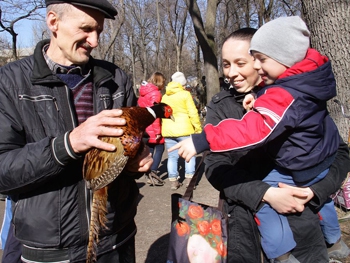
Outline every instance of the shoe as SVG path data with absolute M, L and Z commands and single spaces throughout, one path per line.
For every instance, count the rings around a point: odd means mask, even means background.
M 184 179 L 183 183 L 186 187 L 186 189 L 189 185 L 192 179 L 193 178 L 185 178 L 185 181 Z M 196 189 L 196 187 L 195 185 L 193 189 Z
M 169 181 L 171 182 L 171 190 L 176 190 L 183 185 L 181 184 L 183 183 L 181 183 L 177 180 L 173 181 Z
M 299 263 L 301 262 L 297 260 L 292 254 L 288 253 L 286 254 L 281 256 L 277 258 L 272 262 L 276 263 Z
M 146 174 L 147 179 L 146 183 L 155 186 L 163 186 L 165 183 L 165 181 L 163 180 L 158 176 L 156 171 L 152 171 Z
M 350 253 L 350 249 L 349 248 L 344 242 L 341 238 L 339 241 L 332 245 L 327 248 L 329 258 L 332 259 L 342 259 L 348 257 Z
M 185 178 L 185 181 L 184 179 L 183 184 L 187 187 L 188 187 L 190 183 L 192 178 Z
M 0 201 L 5 201 L 7 197 L 6 195 L 0 194 Z
M 193 176 L 193 174 L 185 174 L 185 178 L 183 182 L 183 184 L 187 187 L 188 187 L 190 183 Z

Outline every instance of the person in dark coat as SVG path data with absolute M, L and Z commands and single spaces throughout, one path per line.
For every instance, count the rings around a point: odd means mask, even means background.
M 37 44 L 33 55 L 6 65 L 0 68 L 0 192 L 8 195 L 16 202 L 13 213 L 13 232 L 15 237 L 21 244 L 22 262 L 86 262 L 92 199 L 92 193 L 82 175 L 82 167 L 85 153 L 94 147 L 107 151 L 114 151 L 116 146 L 100 141 L 100 136 L 122 136 L 122 130 L 111 126 L 125 125 L 120 108 L 126 106 L 136 106 L 136 100 L 130 79 L 118 66 L 106 61 L 95 59 L 89 55 L 98 44 L 105 18 L 113 19 L 118 11 L 106 0 L 77 0 L 73 1 L 57 0 L 46 0 L 47 11 L 46 21 L 51 33 L 51 39 L 42 41 Z M 153 160 L 146 146 L 134 159 L 130 159 L 123 171 L 109 186 L 108 193 L 106 228 L 100 233 L 97 248 L 97 263 L 135 263 L 135 236 L 136 232 L 135 217 L 137 209 L 139 191 L 135 179 L 150 169 Z
M 261 262 L 260 236 L 253 215 L 258 211 L 262 204 L 262 200 L 266 201 L 277 210 L 287 213 L 297 210 L 303 213 L 297 215 L 291 214 L 287 217 L 297 244 L 292 254 L 301 262 L 328 262 L 326 244 L 319 223 L 319 219 L 316 213 L 328 196 L 336 191 L 348 172 L 350 167 L 347 146 L 342 141 L 328 175 L 322 181 L 302 190 L 295 188 L 272 188 L 266 183 L 261 181 L 270 171 L 275 166 L 262 149 L 257 149 L 247 152 L 232 152 L 210 153 L 205 160 L 207 178 L 215 188 L 219 190 L 225 201 L 225 209 L 229 217 L 228 262 Z M 260 79 L 253 67 L 253 58 L 248 54 L 250 40 L 254 33 L 254 29 L 247 28 L 239 30 L 226 38 L 223 45 L 223 64 L 225 75 L 230 81 L 232 87 L 227 91 L 222 91 L 214 96 L 207 107 L 207 116 L 206 123 L 217 124 L 222 120 L 228 118 L 240 119 L 245 113 L 242 102 L 246 94 L 259 90 Z M 308 198 L 301 203 L 311 200 L 304 206 L 296 202 L 293 196 L 303 197 L 303 191 L 308 191 Z

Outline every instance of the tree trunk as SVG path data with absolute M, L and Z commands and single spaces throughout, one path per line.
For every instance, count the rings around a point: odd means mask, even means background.
M 17 33 L 14 33 L 13 31 L 12 38 L 12 61 L 14 61 L 18 60 L 17 45 Z
M 302 9 L 305 21 L 307 24 L 311 33 L 311 46 L 316 49 L 321 53 L 328 56 L 331 61 L 334 74 L 336 79 L 337 87 L 337 99 L 343 103 L 346 107 L 346 108 L 350 106 L 350 93 L 349 89 L 350 75 L 350 54 L 349 50 L 350 36 L 350 7 L 349 0 L 339 0 L 335 1 L 323 0 L 304 0 L 302 3 Z M 332 100 L 328 102 L 328 106 L 330 113 L 337 125 L 342 138 L 347 142 L 348 138 L 350 124 L 349 120 L 343 117 L 339 106 Z
M 216 46 L 214 38 L 215 32 L 215 27 L 217 6 L 219 1 L 217 0 L 207 0 L 206 22 L 205 27 L 202 18 L 201 13 L 196 0 L 186 0 L 186 1 L 193 24 L 196 35 L 202 51 L 204 62 L 204 70 L 206 78 L 206 98 L 209 102 L 213 96 L 220 91 L 219 84 L 218 65 L 217 61 L 216 52 Z
M 159 9 L 159 0 L 157 0 L 156 3 L 157 21 L 157 28 L 156 45 L 156 63 L 155 68 L 158 69 L 160 64 L 159 57 L 160 48 L 161 32 L 161 25 Z
M 182 71 L 182 68 L 183 62 L 181 57 L 182 55 L 183 46 L 185 42 L 186 20 L 187 22 L 187 9 L 185 10 L 179 8 L 178 1 L 175 1 L 174 5 L 175 9 L 175 12 L 172 8 L 172 4 L 167 6 L 168 22 L 170 27 L 170 31 L 172 35 L 173 40 L 176 51 L 176 71 Z M 174 20 L 171 19 L 174 17 Z
M 136 84 L 136 80 L 135 67 L 135 62 L 134 45 L 133 36 L 130 36 L 129 41 L 131 49 L 130 51 L 131 51 L 132 66 L 132 70 L 133 74 L 132 73 L 133 80 L 133 84 L 135 88 Z M 139 95 L 138 93 L 137 91 L 137 95 Z
M 200 46 L 198 40 L 196 39 L 195 55 L 195 59 L 196 63 L 195 62 L 196 70 L 196 76 L 198 80 L 198 83 L 202 76 L 201 69 L 200 49 Z

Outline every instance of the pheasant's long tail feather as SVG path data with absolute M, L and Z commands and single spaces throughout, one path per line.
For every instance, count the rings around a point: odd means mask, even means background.
M 91 213 L 90 227 L 89 234 L 89 239 L 87 251 L 87 263 L 96 262 L 97 254 L 97 245 L 99 241 L 99 232 L 102 227 L 107 228 L 106 224 L 107 220 L 106 216 L 107 210 L 107 186 L 94 192 Z

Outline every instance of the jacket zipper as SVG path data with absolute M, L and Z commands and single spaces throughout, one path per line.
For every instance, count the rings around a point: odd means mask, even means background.
M 87 189 L 86 184 L 85 182 L 84 184 L 84 192 L 86 204 L 86 211 L 85 209 L 86 221 L 88 222 L 87 226 L 91 225 L 90 224 L 90 213 L 91 196 L 90 190 Z M 70 99 L 69 98 L 69 88 L 65 85 L 67 99 L 69 107 L 69 110 L 72 122 L 72 125 L 74 128 L 77 127 L 77 124 L 74 118 L 74 116 Z
M 72 127 L 74 127 L 74 129 L 77 125 L 77 124 L 74 119 L 74 116 L 71 103 L 69 97 L 69 88 L 65 85 L 67 99 L 69 107 L 69 110 L 72 122 Z
M 107 109 L 107 99 L 110 97 L 104 94 L 100 94 L 102 95 L 99 95 L 100 100 L 102 100 L 104 105 L 104 109 Z
M 85 186 L 86 202 L 87 202 L 86 209 L 86 214 L 87 218 L 88 226 L 90 226 L 90 221 L 91 209 L 90 209 L 93 197 L 92 190 L 91 190 L 86 187 L 86 183 L 85 181 Z M 108 78 L 104 80 L 102 80 L 98 83 L 95 83 L 93 89 L 96 92 L 93 92 L 93 110 L 94 114 L 97 114 L 98 106 L 97 108 L 98 101 L 99 100 L 95 98 L 98 96 L 98 91 L 99 87 L 112 78 Z M 99 97 L 103 102 L 104 109 L 107 109 L 107 101 L 106 103 L 108 96 L 106 95 L 99 95 Z
M 59 110 L 57 102 L 57 99 L 55 97 L 48 95 L 31 96 L 25 95 L 18 95 L 19 99 L 19 100 L 23 100 L 38 101 L 53 101 L 57 110 L 58 112 Z
M 103 94 L 98 95 L 98 91 L 99 87 L 103 85 L 105 83 L 111 79 L 113 78 L 111 77 L 105 79 L 100 81 L 99 83 L 95 83 L 94 86 L 94 91 L 96 92 L 93 92 L 93 105 L 94 109 L 93 110 L 94 114 L 97 114 L 98 107 L 97 106 L 98 100 L 94 98 L 98 96 L 103 102 L 104 109 L 107 109 L 107 98 L 109 97 Z

